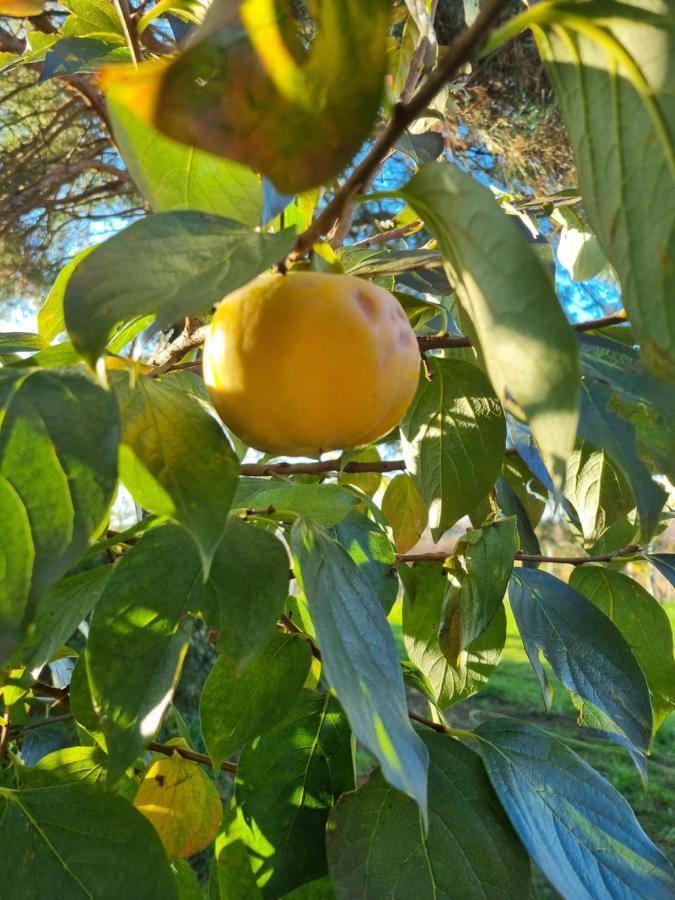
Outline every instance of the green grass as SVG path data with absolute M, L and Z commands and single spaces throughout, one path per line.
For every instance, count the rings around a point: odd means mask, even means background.
M 507 606 L 508 618 L 507 640 L 501 662 L 491 679 L 479 694 L 451 708 L 448 712 L 449 722 L 458 727 L 473 727 L 490 714 L 500 714 L 525 719 L 555 734 L 612 783 L 630 803 L 645 830 L 671 860 L 675 859 L 675 716 L 671 716 L 662 726 L 655 739 L 648 767 L 648 785 L 644 786 L 627 752 L 618 746 L 589 736 L 576 723 L 576 712 L 567 692 L 547 667 L 547 673 L 555 691 L 551 713 L 546 713 L 538 681 L 526 655 L 511 612 Z M 537 872 L 534 896 L 540 898 L 557 896 Z M 395 610 L 391 618 L 398 643 L 400 639 L 399 614 Z M 675 622 L 675 602 L 665 605 L 672 623 Z

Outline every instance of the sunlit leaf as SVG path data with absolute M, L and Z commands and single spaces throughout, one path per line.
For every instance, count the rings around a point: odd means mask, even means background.
M 327 181 L 348 164 L 372 127 L 384 87 L 387 31 L 391 0 L 371 0 L 366 17 L 358 0 L 315 4 L 319 32 L 307 47 L 288 12 L 278 13 L 273 0 L 245 0 L 237 4 L 223 1 L 215 4 L 190 48 L 167 65 L 163 62 L 146 65 L 141 71 L 109 69 L 105 80 L 118 102 L 124 103 L 174 140 L 183 141 L 208 152 L 234 159 L 268 176 L 278 189 L 290 195 Z

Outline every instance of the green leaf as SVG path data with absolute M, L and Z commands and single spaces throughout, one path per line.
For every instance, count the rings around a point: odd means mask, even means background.
M 344 549 L 324 531 L 300 520 L 293 527 L 291 539 L 296 575 L 306 596 L 322 654 L 324 674 L 346 712 L 355 735 L 379 760 L 386 779 L 417 802 L 426 821 L 427 783 L 426 777 L 427 751 L 409 724 L 404 686 L 392 633 L 384 612 L 368 580 Z
M 675 554 L 649 554 L 645 557 L 669 582 L 669 583 L 675 587 Z
M 548 498 L 547 489 L 542 483 L 529 469 L 526 462 L 519 456 L 509 455 L 504 458 L 502 469 L 502 477 L 507 483 L 520 502 L 533 529 L 540 523 Z
M 231 4 L 215 7 L 202 28 L 193 37 L 190 48 L 165 67 L 149 66 L 136 73 L 111 73 L 107 83 L 117 101 L 130 105 L 169 137 L 238 161 L 268 176 L 278 190 L 290 195 L 329 181 L 348 165 L 372 128 L 382 96 L 387 64 L 387 38 L 391 0 L 371 0 L 365 17 L 359 0 L 344 0 L 339 4 L 321 4 L 315 11 L 319 30 L 312 41 L 296 31 L 296 23 L 287 13 L 278 15 L 274 5 Z M 198 87 L 199 104 L 193 102 Z
M 512 570 L 517 544 L 516 519 L 512 517 L 488 523 L 479 529 L 469 529 L 457 544 L 451 557 L 445 564 L 453 589 L 446 597 L 439 633 L 439 645 L 448 659 L 453 661 L 470 645 L 486 631 L 503 600 Z
M 579 373 L 575 337 L 554 294 L 553 284 L 542 263 L 508 217 L 504 215 L 491 193 L 467 174 L 445 163 L 426 164 L 399 193 L 421 215 L 438 242 L 461 305 L 470 320 L 489 375 L 499 397 L 505 401 L 508 393 L 524 410 L 556 484 L 563 484 L 566 457 L 573 447 L 577 426 Z
M 65 287 L 64 308 L 67 329 L 76 348 L 92 365 L 102 352 L 114 328 L 119 322 L 153 313 L 157 315 L 157 328 L 164 327 L 186 316 L 206 311 L 230 292 L 249 281 L 288 253 L 295 239 L 292 231 L 270 234 L 253 231 L 231 220 L 189 211 L 159 213 L 142 218 L 96 247 L 73 271 Z
M 646 752 L 650 745 L 652 730 L 652 712 L 647 682 L 630 647 L 615 624 L 582 595 L 552 575 L 538 569 L 514 569 L 509 590 L 509 599 L 527 655 L 538 677 L 548 706 L 551 694 L 539 656 L 541 651 L 564 686 L 599 709 L 621 731 L 636 750 Z
M 669 5 L 640 2 L 620 3 L 613 0 L 595 1 L 580 7 L 576 3 L 558 2 L 528 16 L 558 99 L 574 153 L 585 208 L 591 225 L 621 280 L 623 299 L 648 366 L 660 376 L 675 379 L 675 270 L 671 264 L 675 253 L 675 151 L 674 144 L 675 98 L 671 89 L 675 72 L 675 27 Z
M 46 788 L 15 791 L 0 788 L 0 797 L 6 801 L 0 819 L 0 864 L 5 872 L 12 872 L 11 900 L 34 900 L 39 897 L 62 897 L 71 900 L 104 900 L 129 894 L 130 890 L 147 900 L 178 900 L 177 890 L 163 846 L 152 825 L 125 800 L 94 785 L 80 783 Z
M 52 587 L 39 603 L 34 625 L 27 638 L 22 644 L 18 657 L 35 678 L 52 656 L 73 634 L 79 625 L 93 609 L 112 572 L 112 567 L 105 565 L 70 576 Z
M 386 614 L 390 611 L 397 597 L 399 585 L 393 568 L 396 561 L 396 556 L 392 546 L 383 530 L 372 520 L 362 513 L 352 512 L 335 527 L 334 532 L 339 543 L 343 546 L 369 582 L 373 591 L 380 602 Z
M 133 109 L 114 101 L 114 94 L 108 97 L 108 108 L 117 147 L 137 188 L 154 210 L 159 212 L 189 209 L 230 218 L 250 227 L 260 225 L 263 207 L 263 191 L 260 177 L 248 168 L 170 139 L 145 123 L 135 115 Z
M 265 478 L 241 477 L 238 483 L 237 491 L 233 505 L 233 509 L 246 509 L 254 507 L 259 510 L 273 509 L 270 516 L 276 519 L 302 517 L 317 524 L 327 527 L 335 526 L 353 511 L 359 499 L 349 490 L 334 484 L 302 484 L 288 483 Z
M 502 475 L 498 480 L 495 487 L 497 505 L 504 516 L 509 517 L 515 516 L 516 518 L 520 549 L 531 554 L 541 554 L 541 549 L 538 539 L 534 530 L 527 510 L 517 493 L 511 485 L 511 481 Z M 523 564 L 527 567 L 538 567 L 536 561 Z
M 240 670 L 252 661 L 265 646 L 283 609 L 288 592 L 290 573 L 288 555 L 283 545 L 274 535 L 235 519 L 230 519 L 226 526 L 224 536 L 213 560 L 210 579 L 201 593 L 200 608 L 210 629 L 215 633 L 216 647 L 231 664 Z
M 0 475 L 0 660 L 4 662 L 10 656 L 20 632 L 26 604 L 30 591 L 34 559 L 34 549 L 31 531 L 31 525 L 26 508 L 21 498 L 9 480 Z
M 97 783 L 105 777 L 106 754 L 97 746 L 74 746 L 57 750 L 42 757 L 36 765 L 21 771 L 20 777 L 22 782 L 26 782 L 31 789 L 75 782 Z
M 499 662 L 506 639 L 506 617 L 503 606 L 498 607 L 487 629 L 451 662 L 446 657 L 439 643 L 439 633 L 448 596 L 453 590 L 442 567 L 435 563 L 422 563 L 411 567 L 401 566 L 399 572 L 405 588 L 402 618 L 403 642 L 410 659 L 426 677 L 433 688 L 436 701 L 441 709 L 474 695 L 484 686 Z
M 673 657 L 673 634 L 668 616 L 662 605 L 638 583 L 624 574 L 608 568 L 592 565 L 576 567 L 570 579 L 570 586 L 585 596 L 615 624 L 630 646 L 644 673 L 650 690 L 654 719 L 653 728 L 654 734 L 675 706 L 675 661 Z
M 311 652 L 307 641 L 295 635 L 275 633 L 262 652 L 244 669 L 239 671 L 226 658 L 220 658 L 213 667 L 204 685 L 200 701 L 200 719 L 202 736 L 215 770 L 233 753 L 258 736 L 267 732 L 282 720 L 294 703 L 305 682 L 311 666 Z
M 246 837 L 249 832 L 239 809 L 233 799 L 225 814 L 221 832 L 216 839 L 213 859 L 209 875 L 208 892 L 208 900 L 259 900 L 262 896 L 251 867 L 251 863 L 245 841 Z
M 675 479 L 675 460 L 672 449 L 675 444 L 675 395 L 670 384 L 657 378 L 644 368 L 637 349 L 599 335 L 580 335 L 579 342 L 584 373 L 611 386 L 612 395 L 608 408 L 632 424 L 636 428 L 641 458 L 652 462 L 653 470 Z
M 506 718 L 490 718 L 475 731 L 481 741 L 481 754 L 491 782 L 506 812 L 533 860 L 563 897 L 643 897 L 652 900 L 667 900 L 675 889 L 675 880 L 669 864 L 640 827 L 631 808 L 620 793 L 578 756 L 556 739 L 526 723 Z
M 236 488 L 239 464 L 223 431 L 213 416 L 168 376 L 161 379 L 140 376 L 132 393 L 124 392 L 121 397 L 122 439 L 120 450 L 120 477 L 138 504 L 151 512 L 173 519 L 183 526 L 195 541 L 201 555 L 206 575 L 225 530 L 227 516 Z
M 188 861 L 184 859 L 173 860 L 172 866 L 178 892 L 179 900 L 203 900 L 203 895 L 199 879 L 195 871 L 191 867 Z
M 606 453 L 586 441 L 581 440 L 568 459 L 565 493 L 573 505 L 579 518 L 586 544 L 592 544 L 599 540 L 611 526 L 623 520 L 635 507 L 635 499 L 625 478 Z
M 238 763 L 235 794 L 251 834 L 247 839 L 257 880 L 264 897 L 277 898 L 305 883 L 321 877 L 326 871 L 325 828 L 330 809 L 341 794 L 355 786 L 348 721 L 331 695 L 320 696 L 304 690 L 284 721 L 243 750 Z
M 46 348 L 46 344 L 41 335 L 27 332 L 0 332 L 0 355 L 36 351 Z
M 382 511 L 391 526 L 394 542 L 399 553 L 405 553 L 417 544 L 427 524 L 428 516 L 428 510 L 412 478 L 405 472 L 394 477 L 389 483 L 382 499 Z
M 190 537 L 180 528 L 170 525 L 149 530 L 117 564 L 98 601 L 91 623 L 85 655 L 88 678 L 94 706 L 109 751 L 109 781 L 114 781 L 133 761 L 159 728 L 179 675 L 191 627 L 186 612 L 198 604 L 198 595 L 202 589 L 200 561 Z
M 13 370 L 0 368 L 0 521 L 9 527 L 0 533 L 0 652 L 4 657 L 31 619 L 37 599 L 78 561 L 89 541 L 103 526 L 117 483 L 118 414 L 114 398 L 77 370 Z M 30 587 L 27 591 L 26 566 L 32 564 Z
M 483 372 L 472 363 L 429 358 L 432 380 L 421 377 L 416 396 L 401 425 L 405 463 L 428 509 L 433 539 L 437 541 L 446 530 L 476 506 L 490 490 L 499 476 L 505 441 L 505 421 L 502 407 Z
M 559 207 L 554 210 L 551 218 L 562 226 L 559 241 L 555 251 L 558 262 L 566 269 L 573 280 L 579 282 L 587 281 L 602 272 L 608 265 L 608 261 L 596 237 L 583 220 L 569 207 Z
M 530 869 L 527 856 L 492 790 L 479 756 L 455 740 L 442 734 L 421 734 L 429 753 L 429 793 L 430 823 L 427 835 L 415 804 L 388 785 L 377 770 L 357 791 L 343 795 L 331 813 L 327 830 L 329 869 L 338 900 L 380 900 L 385 897 L 451 898 L 460 897 L 464 900 L 484 900 L 525 897 L 529 895 Z
M 371 445 L 343 452 L 340 459 L 341 468 L 337 480 L 339 485 L 352 485 L 356 487 L 368 496 L 372 498 L 379 488 L 382 475 L 378 472 L 368 472 L 360 473 L 344 471 L 344 467 L 350 462 L 365 463 L 379 463 L 381 458 L 377 447 Z
M 61 269 L 37 315 L 37 322 L 39 334 L 48 343 L 66 330 L 63 306 L 66 287 L 71 276 L 81 261 L 93 251 L 96 247 L 89 247 L 77 254 Z
M 112 42 L 90 37 L 76 37 L 64 37 L 51 45 L 45 57 L 40 76 L 40 82 L 55 77 L 78 73 L 95 73 L 103 66 L 130 62 L 131 58 L 128 48 Z
M 71 13 L 64 22 L 63 32 L 64 36 L 117 35 L 121 44 L 124 40 L 124 36 L 121 21 L 114 8 L 104 0 L 66 0 L 63 4 Z
M 605 384 L 586 378 L 582 382 L 579 434 L 583 439 L 604 450 L 623 475 L 630 485 L 638 512 L 642 540 L 648 540 L 656 528 L 666 497 L 665 491 L 652 478 L 638 451 L 636 433 L 634 427 L 610 411 L 611 389 Z

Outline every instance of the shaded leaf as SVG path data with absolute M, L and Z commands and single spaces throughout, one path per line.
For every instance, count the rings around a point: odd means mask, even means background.
M 611 569 L 594 565 L 576 567 L 570 579 L 570 586 L 585 596 L 615 624 L 628 643 L 645 675 L 650 691 L 654 717 L 653 728 L 655 732 L 675 706 L 675 661 L 673 657 L 673 634 L 668 616 L 662 605 L 638 583 L 626 575 Z
M 432 685 L 437 704 L 443 709 L 478 692 L 485 684 L 499 662 L 506 639 L 506 617 L 503 606 L 499 606 L 487 629 L 467 649 L 460 652 L 455 660 L 449 661 L 439 645 L 439 634 L 446 602 L 453 589 L 444 571 L 438 564 L 425 563 L 400 567 L 400 576 L 405 588 L 402 618 L 403 642 L 410 659 L 421 671 Z
M 41 335 L 27 332 L 0 332 L 0 355 L 36 351 L 40 350 L 45 348 L 46 344 Z
M 498 507 L 505 517 L 516 517 L 517 527 L 520 549 L 529 554 L 541 555 L 541 549 L 538 539 L 532 525 L 527 511 L 507 477 L 501 476 L 495 486 L 495 492 Z M 524 563 L 525 567 L 537 567 L 538 563 L 532 561 Z
M 675 554 L 660 553 L 662 554 L 648 554 L 645 558 L 656 567 L 659 572 L 675 587 Z
M 38 897 L 67 897 L 71 900 L 104 900 L 129 893 L 130 886 L 146 900 L 178 900 L 178 894 L 165 852 L 152 826 L 126 800 L 95 785 L 79 783 L 39 789 L 15 791 L 0 788 L 0 797 L 6 801 L 0 819 L 0 863 L 5 871 L 12 871 L 12 900 L 34 900 Z
M 424 733 L 422 737 L 429 753 L 429 791 L 430 823 L 427 835 L 415 804 L 390 786 L 377 770 L 356 792 L 344 794 L 331 813 L 327 830 L 327 841 L 330 875 L 339 900 L 351 900 L 356 897 L 372 900 L 388 897 L 448 898 L 453 897 L 480 900 L 492 898 L 521 898 L 528 895 L 530 875 L 528 858 L 497 800 L 478 756 L 458 742 L 443 735 Z
M 429 358 L 432 380 L 421 377 L 417 393 L 401 425 L 403 451 L 407 467 L 428 509 L 433 538 L 437 541 L 445 531 L 484 498 L 499 476 L 505 440 L 505 422 L 502 408 L 483 372 L 472 363 Z
M 118 414 L 114 398 L 77 370 L 12 370 L 5 368 L 0 370 L 0 517 L 9 528 L 0 532 L 0 559 L 10 559 L 6 571 L 0 570 L 0 653 L 5 657 L 24 627 L 30 622 L 36 601 L 45 591 L 77 562 L 90 540 L 103 526 L 117 483 Z M 32 565 L 29 591 L 25 565 Z M 30 528 L 30 546 L 26 530 Z
M 330 809 L 341 793 L 354 787 L 354 778 L 348 721 L 335 700 L 328 695 L 322 696 L 303 691 L 285 720 L 243 750 L 238 765 L 235 794 L 250 832 L 246 839 L 258 882 L 265 897 L 277 898 L 300 885 L 320 877 L 326 872 L 325 827 Z
M 77 73 L 95 73 L 102 65 L 109 64 L 129 63 L 130 59 L 130 54 L 127 47 L 90 37 L 65 37 L 51 45 L 45 57 L 39 79 L 41 83 L 50 78 Z
M 512 397 L 525 411 L 543 455 L 557 486 L 562 483 L 566 458 L 574 443 L 578 411 L 578 364 L 575 338 L 556 297 L 551 279 L 535 253 L 501 209 L 489 191 L 469 175 L 446 163 L 432 163 L 423 167 L 399 193 L 422 217 L 438 241 L 461 306 L 469 318 L 490 378 L 500 398 Z
M 611 392 L 607 385 L 586 378 L 582 382 L 579 433 L 583 439 L 604 450 L 626 479 L 630 485 L 638 512 L 642 539 L 647 540 L 653 534 L 666 498 L 665 492 L 651 477 L 649 471 L 639 455 L 635 430 L 632 425 L 610 411 Z
M 635 507 L 635 499 L 625 478 L 619 469 L 615 467 L 607 454 L 588 442 L 581 440 L 568 459 L 565 493 L 574 506 L 580 522 L 584 539 L 587 544 L 595 543 L 606 533 L 611 526 L 623 520 Z
M 439 645 L 448 659 L 454 662 L 467 647 L 483 634 L 490 624 L 503 600 L 513 566 L 517 543 L 516 518 L 512 517 L 491 522 L 478 529 L 469 529 L 457 544 L 452 555 L 444 565 L 449 576 L 452 588 L 445 600 L 439 632 Z
M 670 384 L 659 379 L 646 370 L 636 348 L 598 334 L 583 334 L 579 339 L 583 370 L 588 376 L 610 385 L 612 394 L 609 404 L 610 410 L 631 423 L 636 430 L 640 447 L 640 455 L 647 460 L 651 460 L 654 470 L 668 475 L 671 479 L 675 479 L 675 462 L 672 450 L 675 443 L 675 396 Z M 622 325 L 621 332 L 627 329 Z
M 389 483 L 382 499 L 382 511 L 391 526 L 394 542 L 399 553 L 405 553 L 417 544 L 427 524 L 428 510 L 412 478 L 407 473 L 401 473 L 393 478 Z
M 140 376 L 134 390 L 121 394 L 122 440 L 120 451 L 120 477 L 138 504 L 149 511 L 175 520 L 187 530 L 197 545 L 207 575 L 217 547 L 224 534 L 229 508 L 234 497 L 239 469 L 238 461 L 221 427 L 203 407 L 168 376 L 160 379 Z
M 298 636 L 274 633 L 263 651 L 245 669 L 238 671 L 226 658 L 220 658 L 213 667 L 204 685 L 200 701 L 200 720 L 203 739 L 215 770 L 234 752 L 258 736 L 269 731 L 283 718 L 293 705 L 306 680 L 311 664 L 311 654 L 308 642 Z
M 620 793 L 578 756 L 556 739 L 526 723 L 504 718 L 491 718 L 475 730 L 481 741 L 481 753 L 491 782 L 507 814 L 532 858 L 563 897 L 639 897 L 662 900 L 672 896 L 675 882 L 670 865 L 640 827 L 631 808 Z
M 66 578 L 51 588 L 39 603 L 34 625 L 20 649 L 20 660 L 35 678 L 52 656 L 73 634 L 79 625 L 93 609 L 112 572 L 112 566 L 100 566 L 94 569 L 85 571 Z
M 652 712 L 647 682 L 630 647 L 615 624 L 582 595 L 562 581 L 539 569 L 514 569 L 509 588 L 509 599 L 529 659 L 538 677 L 548 706 L 551 694 L 539 656 L 541 651 L 564 686 L 599 709 L 620 729 L 636 750 L 646 752 L 650 744 L 652 729 Z
M 113 782 L 136 757 L 159 728 L 179 675 L 191 628 L 186 612 L 197 604 L 197 595 L 202 589 L 200 561 L 190 537 L 180 528 L 169 525 L 149 530 L 116 566 L 99 599 L 92 619 L 85 655 L 88 677 L 93 703 L 109 751 L 109 779 Z
M 200 607 L 214 636 L 217 648 L 232 665 L 240 669 L 250 663 L 265 646 L 281 612 L 288 593 L 289 579 L 289 560 L 284 546 L 274 535 L 231 518 L 226 525 L 224 536 L 214 558 L 209 581 L 200 592 Z
M 137 221 L 96 247 L 73 271 L 65 287 L 64 308 L 66 325 L 74 345 L 91 364 L 100 355 L 117 323 L 153 313 L 157 315 L 157 327 L 162 328 L 187 316 L 206 311 L 230 292 L 243 285 L 284 256 L 291 248 L 294 238 L 293 231 L 270 234 L 253 231 L 232 220 L 189 211 L 179 211 L 149 215 Z
M 295 561 L 295 571 L 307 600 L 321 650 L 324 674 L 346 712 L 355 735 L 379 760 L 386 780 L 416 800 L 426 820 L 427 783 L 426 778 L 427 752 L 409 723 L 404 686 L 392 633 L 384 612 L 367 579 L 344 549 L 324 531 L 301 520 L 294 525 L 291 535 L 291 544 Z

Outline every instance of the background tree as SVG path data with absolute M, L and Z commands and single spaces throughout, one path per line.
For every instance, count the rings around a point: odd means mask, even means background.
M 674 872 L 618 791 L 573 748 L 614 744 L 646 779 L 658 733 L 675 705 L 672 631 L 664 608 L 631 574 L 646 566 L 672 583 L 675 559 L 651 543 L 667 527 L 673 467 L 675 324 L 673 309 L 673 15 L 668 4 L 549 0 L 521 13 L 498 0 L 457 8 L 422 0 L 302 3 L 128 4 L 127 0 L 75 0 L 47 10 L 29 0 L 3 0 L 3 28 L 4 266 L 36 289 L 65 261 L 38 312 L 37 331 L 0 334 L 0 859 L 14 897 L 197 897 L 246 897 L 529 896 L 533 865 L 563 897 L 672 896 Z M 257 455 L 217 421 L 201 376 L 202 350 L 214 308 L 228 294 L 270 269 L 290 279 L 305 271 L 357 276 L 394 292 L 413 327 L 421 357 L 417 395 L 399 426 L 373 445 L 293 459 Z M 577 707 L 578 734 L 569 741 L 530 721 L 497 715 L 490 702 L 467 706 L 500 667 L 507 632 L 505 597 L 549 711 L 554 687 Z M 604 273 L 620 283 L 625 313 L 570 323 L 553 287 L 553 254 L 579 281 Z M 312 354 L 334 352 L 334 335 L 326 328 L 293 374 L 299 395 L 309 397 Z M 556 150 L 533 165 L 517 147 L 521 117 Z M 575 550 L 546 554 L 539 543 L 545 507 Z M 134 516 L 121 527 L 110 518 L 120 484 L 133 497 Z M 501 154 L 500 168 L 484 155 L 487 125 Z M 198 695 L 199 721 L 180 714 Z M 99 227 L 115 234 L 96 244 Z

